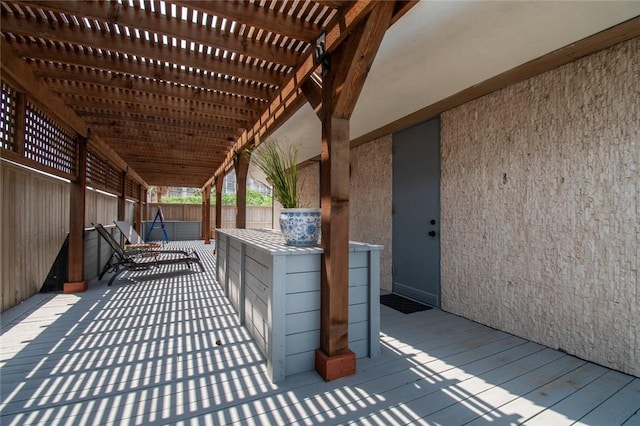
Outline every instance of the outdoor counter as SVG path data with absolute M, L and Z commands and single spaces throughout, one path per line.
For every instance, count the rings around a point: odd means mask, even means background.
M 300 248 L 288 246 L 279 232 L 267 230 L 230 229 L 216 229 L 217 258 L 216 275 L 226 295 L 237 312 L 239 320 L 251 334 L 267 361 L 268 371 L 273 382 L 277 382 L 292 374 L 315 370 L 315 351 L 320 346 L 320 304 L 321 258 L 324 249 L 317 247 Z M 380 246 L 351 242 L 349 258 L 349 348 L 355 353 L 357 358 L 377 356 L 380 352 L 379 329 Z

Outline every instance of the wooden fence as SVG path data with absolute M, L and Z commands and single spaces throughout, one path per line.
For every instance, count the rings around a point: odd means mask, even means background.
M 157 207 L 161 207 L 165 221 L 194 221 L 201 222 L 202 218 L 202 208 L 201 204 L 182 204 L 160 203 L 148 203 L 145 220 L 152 221 L 157 211 Z M 273 223 L 272 218 L 272 206 L 247 206 L 247 228 L 272 228 Z M 222 228 L 235 228 L 236 206 L 222 206 Z M 215 229 L 215 206 L 211 206 L 211 229 Z
M 12 165 L 3 161 L 1 165 L 2 206 L 0 227 L 1 241 L 1 310 L 3 311 L 21 302 L 39 291 L 66 237 L 69 228 L 69 186 L 67 182 Z

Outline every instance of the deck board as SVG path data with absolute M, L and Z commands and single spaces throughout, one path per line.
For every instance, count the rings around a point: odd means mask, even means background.
M 463 424 L 467 422 L 501 424 L 571 424 L 579 420 L 583 424 L 632 425 L 640 422 L 640 379 L 610 370 L 474 322 L 434 309 L 407 315 L 381 306 L 381 355 L 357 360 L 357 375 L 326 383 L 314 372 L 293 375 L 277 385 L 269 382 L 265 361 L 244 327 L 240 326 L 215 277 L 211 246 L 182 242 L 199 250 L 207 271 L 203 273 L 186 272 L 177 267 L 127 275 L 108 288 L 104 282 L 92 282 L 87 292 L 75 295 L 53 294 L 38 295 L 2 314 L 2 335 L 0 339 L 0 423 L 4 425 L 81 424 L 121 425 L 134 424 L 386 424 Z

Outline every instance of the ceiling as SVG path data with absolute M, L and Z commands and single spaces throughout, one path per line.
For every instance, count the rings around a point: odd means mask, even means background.
M 0 32 L 14 54 L 26 60 L 37 77 L 62 98 L 66 104 L 149 185 L 201 187 L 218 171 L 228 169 L 234 149 L 247 145 L 247 138 L 268 135 L 276 129 L 275 137 L 301 144 L 300 161 L 318 155 L 320 148 L 320 121 L 298 90 L 287 100 L 281 94 L 293 80 L 299 89 L 298 74 L 323 28 L 343 28 L 346 17 L 362 12 L 362 5 L 371 1 L 269 0 L 229 1 L 184 0 L 14 1 L 2 0 Z M 640 14 L 640 2 L 543 2 L 427 1 L 415 2 L 397 1 L 392 22 L 399 21 L 388 30 L 374 62 L 351 119 L 351 138 L 358 138 L 487 79 Z M 259 126 L 264 133 L 252 132 Z
M 404 15 L 400 21 L 388 29 L 376 56 L 350 121 L 351 139 L 371 140 L 371 135 L 383 127 L 385 134 L 404 128 L 430 117 L 428 113 L 420 114 L 422 110 L 502 73 L 640 15 L 640 1 L 440 1 L 421 1 Z M 316 157 L 320 154 L 321 124 L 314 112 L 308 105 L 304 105 L 296 114 L 274 133 L 273 138 L 299 145 L 301 161 Z M 259 172 L 250 169 L 250 174 L 259 180 Z
M 257 122 L 283 84 L 305 58 L 311 44 L 328 24 L 353 6 L 353 2 L 332 0 L 248 1 L 196 1 L 124 0 L 77 2 L 65 1 L 3 1 L 1 5 L 1 32 L 14 54 L 26 60 L 38 78 L 45 83 L 88 125 L 92 133 L 108 144 L 148 185 L 201 187 L 224 161 L 228 153 L 241 136 Z M 291 107 L 298 107 L 304 103 L 300 100 Z

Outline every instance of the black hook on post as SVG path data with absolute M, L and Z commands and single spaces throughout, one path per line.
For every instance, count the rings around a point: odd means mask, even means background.
M 329 73 L 330 69 L 330 56 L 326 49 L 326 33 L 323 31 L 320 35 L 316 41 L 314 55 L 314 62 L 317 64 L 322 64 L 322 76 L 325 77 Z

